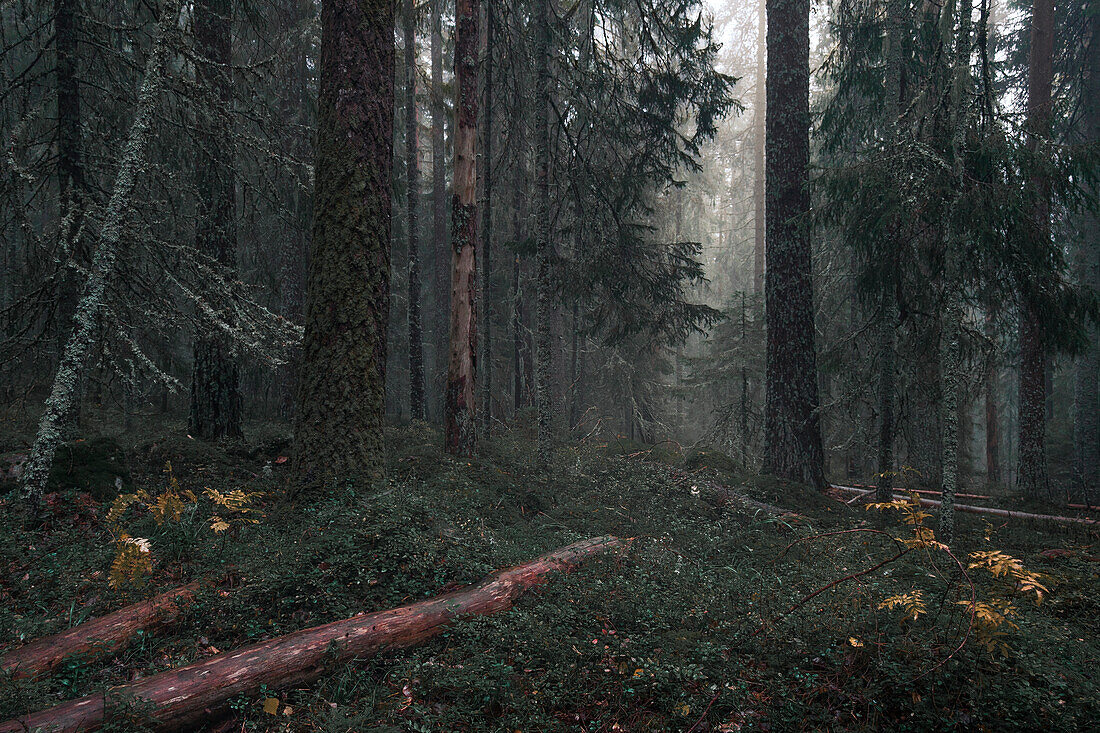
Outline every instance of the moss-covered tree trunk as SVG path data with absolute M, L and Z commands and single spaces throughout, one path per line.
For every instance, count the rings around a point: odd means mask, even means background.
M 108 287 L 122 255 L 123 231 L 133 189 L 145 165 L 146 152 L 155 118 L 155 109 L 161 86 L 167 34 L 180 17 L 180 0 L 165 0 L 151 51 L 148 55 L 134 116 L 122 154 L 112 194 L 104 211 L 95 253 L 74 314 L 74 327 L 65 345 L 22 477 L 21 493 L 32 517 L 36 516 L 57 448 L 62 440 L 62 431 L 66 416 L 71 414 L 80 397 L 81 381 L 99 339 L 99 321 L 108 299 Z
M 416 63 L 415 10 L 413 0 L 403 0 L 403 30 L 405 50 L 405 80 L 406 102 L 405 116 L 406 130 L 406 144 L 408 252 L 408 294 L 407 321 L 409 345 L 410 395 L 410 414 L 413 420 L 424 419 L 424 379 L 423 338 L 421 320 L 421 286 L 419 240 L 419 212 L 420 186 L 418 128 L 416 96 Z
M 232 92 L 231 0 L 195 0 L 193 21 L 199 88 L 202 95 L 199 150 L 196 171 L 198 198 L 196 249 L 230 271 L 235 270 L 237 258 L 234 149 L 231 118 Z M 207 441 L 241 436 L 242 411 L 239 370 L 232 338 L 219 332 L 216 324 L 210 324 L 196 336 L 190 398 L 189 426 L 192 435 Z
M 1046 397 L 1046 359 L 1040 314 L 1026 296 L 1021 299 L 1020 307 L 1019 456 L 1018 480 L 1020 489 L 1029 496 L 1046 496 L 1049 492 L 1045 445 Z M 1041 140 L 1049 135 L 1051 102 L 1054 17 L 1053 0 L 1034 0 L 1032 8 L 1028 82 L 1027 125 L 1031 150 L 1038 151 Z M 1033 234 L 1037 247 L 1046 248 L 1051 235 L 1050 228 L 1049 183 L 1041 172 L 1035 172 L 1031 181 L 1036 197 Z
M 328 0 L 323 4 L 313 233 L 306 297 L 306 318 L 295 430 L 295 460 L 301 488 L 313 490 L 327 479 L 377 473 L 382 467 L 387 318 L 389 306 L 392 147 L 394 91 L 394 3 L 386 0 Z
M 449 360 L 444 405 L 445 448 L 449 453 L 470 456 L 476 451 L 475 397 L 477 358 L 477 286 L 476 282 L 477 216 L 477 176 L 479 24 L 480 0 L 456 0 L 455 72 L 455 101 L 454 174 L 452 204 L 452 263 Z
M 766 141 L 766 257 L 765 288 L 767 340 L 764 470 L 770 473 L 819 488 L 825 487 L 822 442 L 819 417 L 813 305 L 813 290 L 809 218 L 810 200 L 808 185 L 810 116 L 809 111 L 809 0 L 767 0 Z

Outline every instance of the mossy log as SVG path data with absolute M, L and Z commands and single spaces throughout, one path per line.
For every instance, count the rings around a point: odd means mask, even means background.
M 407 606 L 354 617 L 303 630 L 221 654 L 123 686 L 75 700 L 0 724 L 0 733 L 12 733 L 41 729 L 61 733 L 95 730 L 111 717 L 109 699 L 150 705 L 159 730 L 192 730 L 200 720 L 216 713 L 230 698 L 258 693 L 262 684 L 275 689 L 305 685 L 319 677 L 329 664 L 370 656 L 384 650 L 408 648 L 440 633 L 457 618 L 474 615 L 487 615 L 509 609 L 523 592 L 545 583 L 551 574 L 573 568 L 590 557 L 624 548 L 624 541 L 608 536 L 579 541 L 524 564 L 495 572 L 477 584 Z
M 114 612 L 78 625 L 68 630 L 32 641 L 0 656 L 0 672 L 10 674 L 15 678 L 36 677 L 50 672 L 69 657 L 81 655 L 92 656 L 113 651 L 123 646 L 140 631 L 158 627 L 172 622 L 178 617 L 182 609 L 191 603 L 200 584 L 196 582 L 158 595 L 149 600 L 131 605 Z

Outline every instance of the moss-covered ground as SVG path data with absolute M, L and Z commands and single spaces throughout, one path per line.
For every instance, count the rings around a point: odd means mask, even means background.
M 978 570 L 971 573 L 977 598 L 1011 597 L 1018 611 L 987 650 L 957 603 L 972 591 L 944 554 L 916 550 L 868 575 L 836 584 L 788 615 L 786 610 L 823 586 L 893 556 L 897 544 L 876 529 L 904 539 L 912 534 L 901 522 L 792 485 L 744 474 L 730 458 L 706 449 L 593 443 L 558 448 L 548 466 L 535 466 L 529 436 L 506 432 L 484 443 L 478 460 L 457 460 L 441 454 L 439 435 L 424 426 L 390 430 L 388 475 L 372 485 L 338 485 L 326 501 L 307 507 L 287 499 L 288 464 L 278 461 L 286 442 L 275 430 L 249 444 L 219 450 L 182 437 L 146 437 L 125 445 L 129 477 L 137 488 L 162 491 L 168 460 L 183 488 L 262 491 L 265 517 L 259 524 L 213 534 L 205 498 L 162 527 L 139 511 L 128 516 L 127 532 L 150 540 L 156 565 L 144 585 L 117 589 L 107 584 L 114 548 L 105 521 L 110 499 L 99 486 L 69 486 L 51 497 L 46 528 L 24 531 L 11 494 L 0 510 L 0 648 L 54 632 L 198 577 L 217 580 L 173 627 L 141 636 L 120 653 L 70 661 L 50 679 L 34 682 L 0 679 L 0 720 L 253 642 L 313 625 L 421 599 L 585 537 L 607 534 L 633 539 L 626 554 L 592 562 L 526 596 L 509 613 L 464 620 L 420 647 L 332 667 L 310 688 L 265 690 L 230 702 L 230 723 L 212 722 L 220 730 L 425 731 L 526 731 L 1091 730 L 1100 722 L 1100 549 L 1091 528 L 959 516 L 957 557 L 977 549 L 999 549 L 1045 575 L 1049 592 L 1040 606 Z M 921 590 L 926 612 L 913 621 L 900 610 L 879 608 L 884 598 Z M 724 499 L 723 487 L 788 511 L 779 515 Z M 140 730 L 147 712 L 139 708 L 113 730 Z M 280 700 L 275 715 L 262 709 L 269 698 Z

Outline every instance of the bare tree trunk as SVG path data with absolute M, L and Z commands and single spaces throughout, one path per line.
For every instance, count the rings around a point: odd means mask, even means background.
M 434 360 L 428 382 L 433 393 L 428 404 L 439 420 L 442 414 L 442 381 L 448 350 L 448 328 L 450 308 L 450 278 L 451 254 L 447 244 L 447 225 L 445 138 L 445 107 L 443 97 L 443 43 L 441 17 L 442 2 L 431 2 L 431 42 L 432 190 L 433 222 L 432 249 L 434 255 L 434 295 L 435 301 L 433 334 Z
M 549 59 L 551 36 L 549 17 L 549 0 L 536 0 L 534 19 L 536 78 L 535 109 L 536 161 L 536 257 L 537 261 L 535 326 L 536 334 L 535 363 L 535 394 L 537 417 L 537 452 L 539 461 L 548 458 L 552 447 L 553 407 L 551 380 L 553 337 L 550 321 L 553 307 L 550 279 L 550 267 L 553 242 L 551 230 L 549 191 L 550 161 L 550 129 L 549 125 L 550 91 Z
M 455 68 L 455 103 L 456 131 L 454 141 L 455 156 L 452 204 L 452 288 L 450 330 L 450 355 L 444 406 L 445 448 L 450 454 L 472 456 L 477 448 L 475 395 L 477 372 L 477 285 L 476 280 L 477 214 L 478 60 L 480 0 L 457 0 L 456 11 Z
M 495 20 L 494 15 L 493 0 L 485 0 L 485 18 L 486 22 L 484 63 L 483 144 L 483 175 L 484 195 L 482 205 L 481 260 L 481 299 L 482 327 L 480 337 L 482 349 L 480 363 L 482 380 L 481 411 L 482 434 L 489 436 L 492 425 L 493 370 L 492 365 L 492 273 L 493 219 L 492 215 L 493 193 L 493 82 Z
M 995 353 L 990 364 L 984 387 L 985 435 L 985 450 L 986 478 L 988 483 L 996 483 L 1001 481 L 1000 460 L 1000 441 L 999 418 L 997 406 L 998 361 Z M 992 337 L 992 328 L 991 317 L 987 313 L 986 320 L 986 329 L 987 337 Z
M 1025 296 L 1020 303 L 1020 346 L 1021 356 L 1019 398 L 1020 403 L 1019 450 L 1019 488 L 1030 497 L 1049 496 L 1050 488 L 1047 473 L 1045 443 L 1046 379 L 1046 356 L 1040 315 Z M 1034 0 L 1032 8 L 1027 110 L 1027 126 L 1032 150 L 1038 149 L 1040 139 L 1049 135 L 1051 102 L 1054 15 L 1053 0 Z M 1034 215 L 1036 245 L 1046 247 L 1050 238 L 1049 183 L 1043 174 L 1035 173 L 1031 183 L 1039 193 Z
M 331 0 L 322 5 L 321 80 L 318 108 L 314 222 L 307 293 L 307 308 L 295 435 L 295 461 L 302 491 L 315 491 L 332 478 L 379 473 L 383 466 L 384 448 L 382 437 L 385 400 L 386 337 L 389 306 L 391 202 L 390 195 L 393 160 L 394 66 L 394 3 L 387 0 Z
M 758 0 L 758 23 L 756 76 L 753 112 L 754 157 L 754 187 L 753 191 L 754 211 L 754 256 L 753 291 L 758 297 L 764 289 L 766 222 L 766 204 L 765 181 L 766 96 L 767 17 L 765 0 Z
M 204 96 L 200 134 L 203 140 L 196 169 L 196 185 L 199 196 L 196 249 L 226 269 L 235 270 L 237 258 L 234 146 L 231 124 L 232 87 L 231 6 L 229 0 L 195 0 L 193 24 L 198 57 L 197 77 Z M 206 333 L 199 332 L 195 339 L 189 423 L 191 434 L 203 440 L 216 440 L 241 436 L 242 404 L 239 369 L 232 340 L 211 324 Z
M 415 10 L 413 0 L 404 0 L 403 29 L 405 50 L 406 126 L 406 145 L 408 248 L 408 296 L 407 321 L 409 345 L 410 395 L 410 415 L 413 420 L 424 420 L 424 388 L 423 336 L 421 322 L 421 296 L 419 234 L 419 214 L 420 184 L 416 82 L 417 60 L 415 30 Z
M 810 116 L 809 111 L 809 0 L 767 0 L 767 24 L 766 207 L 767 267 L 765 281 L 767 341 L 764 470 L 785 479 L 802 482 L 820 490 L 825 487 L 821 430 L 818 412 L 818 392 L 815 344 L 808 185 Z
M 167 33 L 174 28 L 180 13 L 180 0 L 165 0 L 153 45 L 147 60 L 133 120 L 127 138 L 112 194 L 105 211 L 95 254 L 74 315 L 74 328 L 65 346 L 22 478 L 21 494 L 35 520 L 56 450 L 62 439 L 63 420 L 80 398 L 80 385 L 99 336 L 98 324 L 108 300 L 108 288 L 124 246 L 122 236 L 131 193 L 143 168 L 161 84 Z

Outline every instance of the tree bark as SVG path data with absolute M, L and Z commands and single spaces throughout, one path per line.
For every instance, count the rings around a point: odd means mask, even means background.
M 66 343 L 23 475 L 21 494 L 33 518 L 37 518 L 39 503 L 44 492 L 57 447 L 61 441 L 66 416 L 70 415 L 80 398 L 80 385 L 99 336 L 98 324 L 109 296 L 108 289 L 124 247 L 122 236 L 131 193 L 144 166 L 147 146 L 150 139 L 161 82 L 167 34 L 179 19 L 180 0 L 165 0 L 152 48 L 147 59 L 137 104 L 110 199 L 104 212 L 97 248 L 74 315 L 74 328 Z
M 369 656 L 381 651 L 408 648 L 439 634 L 459 617 L 486 615 L 508 610 L 523 593 L 545 583 L 552 574 L 574 568 L 592 556 L 619 551 L 625 546 L 620 539 L 605 536 L 577 542 L 521 565 L 494 573 L 478 584 L 417 603 L 318 626 L 228 652 L 111 690 L 113 696 L 146 701 L 154 706 L 159 730 L 191 730 L 232 697 L 255 694 L 262 685 L 284 688 L 304 685 L 321 676 L 331 664 Z M 14 733 L 43 727 L 56 733 L 71 733 L 95 729 L 111 718 L 102 693 L 74 700 L 18 719 L 0 723 L 0 733 Z
M 424 381 L 423 338 L 421 322 L 421 287 L 419 241 L 419 214 L 420 184 L 416 82 L 417 60 L 415 30 L 415 9 L 413 0 L 404 0 L 403 29 L 405 50 L 406 128 L 407 211 L 408 229 L 408 295 L 407 322 L 409 343 L 410 399 L 410 417 L 415 420 L 424 420 Z
M 455 155 L 452 203 L 452 284 L 449 362 L 444 407 L 445 449 L 453 455 L 472 456 L 477 448 L 475 395 L 477 372 L 477 224 L 478 66 L 480 0 L 456 0 L 455 71 Z
M 550 159 L 550 81 L 549 62 L 551 35 L 549 16 L 549 0 L 536 0 L 534 14 L 534 48 L 536 71 L 535 114 L 534 118 L 536 169 L 536 261 L 537 265 L 535 323 L 536 338 L 535 353 L 535 398 L 537 417 L 537 460 L 548 459 L 552 447 L 553 411 L 551 376 L 554 344 L 551 323 L 553 304 L 550 279 L 552 249 L 551 218 L 549 194 Z
M 199 58 L 196 73 L 204 103 L 201 108 L 199 159 L 196 166 L 196 186 L 198 195 L 196 250 L 229 271 L 235 270 L 237 258 L 234 146 L 231 123 L 232 87 L 231 0 L 195 0 L 193 21 L 196 51 Z M 239 369 L 232 338 L 220 332 L 214 323 L 196 335 L 191 387 L 189 425 L 191 434 L 205 441 L 241 437 L 242 404 Z
M 179 615 L 182 609 L 194 600 L 194 594 L 200 585 L 196 582 L 158 595 L 150 600 L 135 604 L 53 635 L 34 640 L 0 656 L 0 671 L 17 679 L 46 675 L 71 656 L 108 653 L 120 648 L 139 632 L 172 623 Z
M 1046 358 L 1040 313 L 1025 296 L 1020 303 L 1020 329 L 1019 333 L 1021 357 L 1019 395 L 1019 488 L 1031 497 L 1049 496 L 1050 487 L 1047 473 L 1045 443 L 1046 383 Z M 1027 121 L 1030 149 L 1035 152 L 1039 151 L 1040 140 L 1048 136 L 1050 127 L 1054 17 L 1053 0 L 1033 0 L 1028 80 Z M 1034 235 L 1037 246 L 1046 247 L 1050 237 L 1049 183 L 1043 174 L 1037 172 L 1031 178 L 1038 195 L 1034 215 Z
M 301 490 L 314 490 L 328 479 L 380 472 L 385 450 L 382 439 L 390 269 L 391 177 L 393 162 L 394 50 L 394 3 L 383 0 L 331 0 L 323 4 L 313 233 L 307 290 L 307 308 L 295 435 L 295 462 Z
M 810 228 L 809 161 L 809 0 L 767 0 L 766 229 L 766 259 L 765 288 L 767 337 L 764 471 L 786 479 L 802 482 L 820 490 L 825 487 L 821 430 L 818 414 L 818 391 L 815 346 Z

